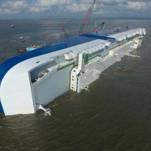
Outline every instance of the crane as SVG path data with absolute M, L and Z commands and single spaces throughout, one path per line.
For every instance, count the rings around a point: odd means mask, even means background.
M 93 2 L 86 13 L 85 18 L 84 18 L 81 26 L 80 29 L 79 33 L 82 34 L 85 27 L 89 22 L 93 9 L 96 3 L 96 0 L 93 0 Z
M 98 32 L 99 30 L 103 30 L 105 27 L 106 23 L 104 22 L 102 22 L 102 23 L 95 27 L 92 31 L 93 32 Z

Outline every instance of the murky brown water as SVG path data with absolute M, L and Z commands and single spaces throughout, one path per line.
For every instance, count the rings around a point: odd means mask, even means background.
M 41 112 L 34 115 L 17 116 L 4 118 L 0 118 L 0 151 L 81 151 L 151 151 L 151 71 L 151 21 L 141 20 L 107 20 L 107 27 L 109 28 L 117 26 L 124 26 L 128 25 L 132 27 L 146 27 L 148 33 L 144 40 L 142 47 L 138 49 L 138 53 L 141 57 L 140 59 L 125 57 L 123 61 L 114 65 L 102 74 L 99 80 L 92 84 L 88 92 L 85 91 L 80 94 L 75 94 L 70 92 L 62 97 L 61 97 L 49 105 L 53 112 L 53 117 L 45 117 Z M 15 30 L 10 32 L 6 25 L 9 22 L 5 22 L 5 30 L 2 30 L 2 22 L 0 25 L 0 52 L 2 60 L 1 61 L 8 57 L 16 54 L 16 50 L 21 46 L 26 46 L 27 44 L 38 43 L 44 43 L 47 39 L 48 41 L 54 38 L 49 35 L 53 31 L 49 29 L 50 22 L 41 21 L 40 25 L 35 21 L 20 22 L 14 21 L 17 24 Z M 18 41 L 14 43 L 12 40 L 17 39 L 18 35 L 28 37 L 25 42 Z M 37 24 L 35 29 L 35 23 Z

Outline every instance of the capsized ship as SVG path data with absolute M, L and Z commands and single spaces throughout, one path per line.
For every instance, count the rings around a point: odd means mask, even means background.
M 138 29 L 133 29 L 119 33 L 106 36 L 97 33 L 85 34 L 77 36 L 72 37 L 64 40 L 63 42 L 50 45 L 40 48 L 34 50 L 9 59 L 0 65 L 0 111 L 6 115 L 26 114 L 35 113 L 41 106 L 45 106 L 56 98 L 62 95 L 66 92 L 70 90 L 79 93 L 83 90 L 88 88 L 91 83 L 98 79 L 101 73 L 116 62 L 120 61 L 125 56 L 133 56 L 132 52 L 140 46 L 142 42 L 143 38 L 146 34 L 146 30 L 143 28 L 136 28 Z

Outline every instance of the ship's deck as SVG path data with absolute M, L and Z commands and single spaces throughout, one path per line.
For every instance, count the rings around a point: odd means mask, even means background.
M 116 39 L 107 36 L 94 34 L 86 34 L 84 35 L 76 36 L 69 38 L 65 39 L 64 41 L 59 43 L 53 44 L 39 48 L 38 48 L 33 51 L 24 53 L 24 54 L 19 55 L 15 57 L 10 58 L 0 65 L 0 81 L 1 81 L 9 69 L 15 65 L 21 62 L 30 58 L 31 58 L 42 55 L 52 52 L 59 51 L 63 49 L 67 48 L 81 44 L 92 41 L 98 39 L 113 41 Z

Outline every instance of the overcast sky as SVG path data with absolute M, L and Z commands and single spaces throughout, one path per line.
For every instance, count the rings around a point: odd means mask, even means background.
M 50 17 L 82 17 L 84 13 L 88 8 L 92 2 L 94 0 L 0 0 L 0 19 L 17 18 L 29 18 Z M 93 14 L 97 16 L 104 17 L 134 17 L 139 18 L 137 17 L 144 18 L 151 18 L 151 0 L 97 0 L 97 2 Z

